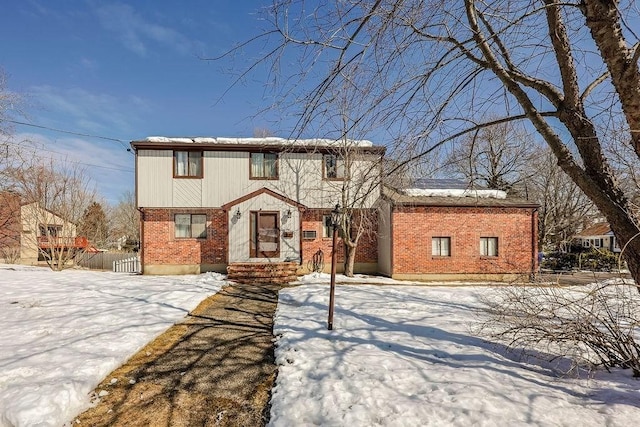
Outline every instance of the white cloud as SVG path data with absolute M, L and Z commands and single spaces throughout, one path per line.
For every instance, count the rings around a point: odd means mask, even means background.
M 97 8 L 96 13 L 102 26 L 116 35 L 127 49 L 141 56 L 146 56 L 148 42 L 154 42 L 161 45 L 167 46 L 181 54 L 187 54 L 193 50 L 193 43 L 185 36 L 174 29 L 156 24 L 149 21 L 135 11 L 132 6 L 120 3 L 114 3 Z
M 54 114 L 60 114 L 65 120 L 73 125 L 73 129 L 66 129 L 80 132 L 109 133 L 104 136 L 113 136 L 115 132 L 120 135 L 133 133 L 136 122 L 142 113 L 150 111 L 149 104 L 143 99 L 137 96 L 117 97 L 111 94 L 93 93 L 81 88 L 62 89 L 46 85 L 29 87 L 29 96 L 38 103 L 37 107 Z

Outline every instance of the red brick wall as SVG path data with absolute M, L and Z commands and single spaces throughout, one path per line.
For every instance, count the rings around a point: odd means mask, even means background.
M 537 262 L 535 246 L 537 229 L 537 219 L 531 208 L 514 208 L 446 207 L 396 207 L 393 212 L 392 227 L 392 240 L 393 274 L 446 274 L 450 273 L 477 274 L 532 273 L 532 262 Z M 432 256 L 432 237 L 451 237 L 451 257 Z M 498 257 L 480 257 L 480 237 L 498 237 Z
M 22 229 L 20 207 L 20 196 L 15 193 L 9 192 L 0 192 L 0 257 L 4 256 L 4 251 L 19 250 L 20 246 L 20 236 Z
M 143 264 L 152 264 L 156 265 L 169 264 L 173 265 L 180 264 L 223 264 L 227 262 L 227 215 L 223 210 L 215 209 L 184 209 L 145 209 L 142 224 L 142 256 Z M 174 223 L 174 216 L 178 213 L 207 214 L 207 239 L 193 239 L 175 238 Z
M 329 265 L 332 248 L 332 238 L 322 238 L 323 229 L 322 220 L 323 215 L 329 215 L 332 210 L 313 209 L 304 211 L 302 218 L 302 231 L 316 230 L 317 235 L 316 239 L 312 240 L 302 239 L 303 266 L 306 266 L 309 261 L 318 250 L 323 250 L 325 265 Z M 377 217 L 374 216 L 371 226 L 371 233 L 366 233 L 360 238 L 356 252 L 356 263 L 376 263 L 378 255 L 377 248 Z M 338 263 L 344 263 L 344 246 L 340 237 L 338 240 Z

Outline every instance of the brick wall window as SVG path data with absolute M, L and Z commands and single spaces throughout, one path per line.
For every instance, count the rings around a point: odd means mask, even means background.
M 250 179 L 278 179 L 278 157 L 277 153 L 250 153 Z
M 480 256 L 498 257 L 498 237 L 480 237 Z
M 202 214 L 176 214 L 174 218 L 175 228 L 175 238 L 191 238 L 206 239 L 207 235 L 206 226 L 206 215 Z
M 174 151 L 174 177 L 179 178 L 202 178 L 203 174 L 202 173 L 202 151 Z
M 446 257 L 451 256 L 451 237 L 432 237 L 432 256 L 441 256 Z
M 331 238 L 333 235 L 333 230 L 331 218 L 331 215 L 323 215 L 322 218 L 322 237 L 325 238 Z
M 323 157 L 323 177 L 326 179 L 345 179 L 345 163 L 343 158 L 339 156 L 331 154 L 325 154 Z

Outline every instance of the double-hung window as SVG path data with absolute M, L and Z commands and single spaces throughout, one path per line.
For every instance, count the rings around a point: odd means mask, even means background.
M 436 256 L 445 257 L 451 256 L 451 237 L 432 237 L 432 256 Z
M 191 238 L 206 239 L 207 235 L 206 224 L 206 214 L 176 214 L 174 218 L 175 226 L 175 238 Z
M 174 177 L 187 178 L 202 178 L 202 151 L 174 151 Z
M 480 256 L 497 257 L 498 255 L 498 237 L 480 237 Z
M 323 157 L 323 174 L 325 179 L 345 179 L 345 163 L 343 158 L 339 156 L 332 154 L 325 154 Z
M 278 179 L 278 157 L 277 153 L 265 153 L 258 152 L 250 154 L 250 179 Z

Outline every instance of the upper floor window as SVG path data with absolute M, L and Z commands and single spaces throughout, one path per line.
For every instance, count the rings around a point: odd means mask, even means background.
M 480 237 L 480 256 L 487 256 L 494 257 L 498 256 L 498 237 Z
M 278 179 L 278 157 L 277 153 L 250 153 L 250 179 Z
M 451 237 L 432 237 L 432 256 L 439 256 L 446 257 L 451 256 Z
M 176 214 L 174 218 L 175 226 L 175 238 L 195 238 L 204 239 L 207 237 L 206 222 L 206 214 Z
M 323 157 L 323 172 L 324 178 L 329 179 L 345 179 L 345 163 L 343 158 L 339 156 L 331 154 L 325 154 Z
M 198 178 L 202 178 L 202 151 L 174 151 L 174 177 Z

